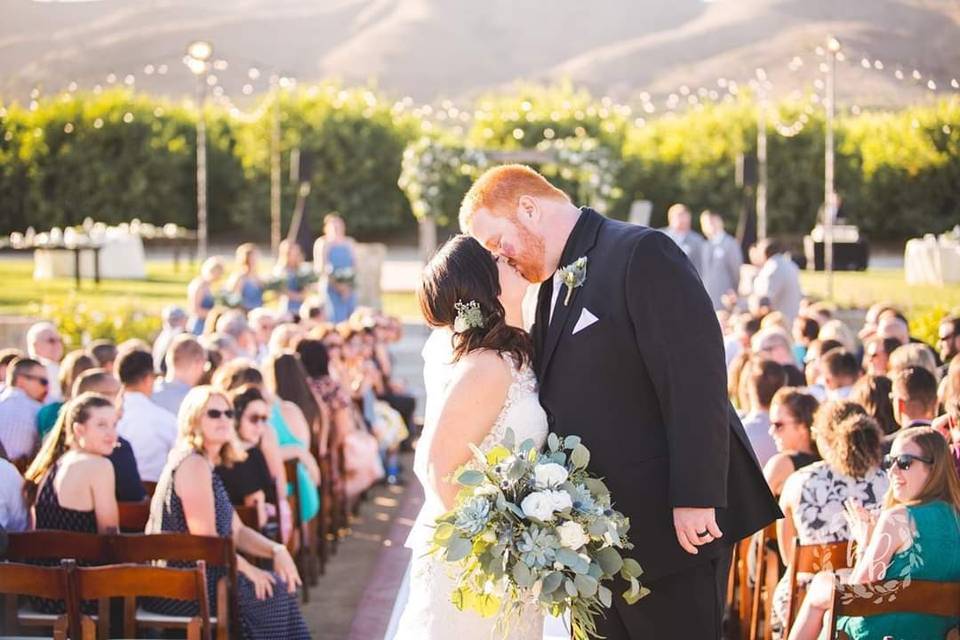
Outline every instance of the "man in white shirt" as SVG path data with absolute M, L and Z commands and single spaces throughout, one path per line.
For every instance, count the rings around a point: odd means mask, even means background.
M 165 379 L 156 381 L 153 395 L 151 399 L 153 403 L 175 415 L 179 412 L 180 405 L 187 394 L 203 378 L 206 361 L 206 351 L 192 334 L 185 333 L 175 337 L 165 354 L 166 370 Z
M 718 213 L 707 210 L 701 214 L 701 227 L 708 240 L 701 248 L 701 277 L 705 288 L 711 299 L 715 310 L 724 309 L 723 297 L 730 293 L 736 294 L 739 288 L 740 270 L 743 263 L 743 256 L 740 246 L 735 239 L 725 232 L 723 219 Z
M 176 417 L 168 411 L 154 404 L 151 400 L 156 375 L 153 364 L 153 357 L 148 351 L 134 349 L 121 354 L 116 368 L 123 388 L 122 395 L 123 399 L 122 416 L 117 426 L 118 434 L 130 441 L 141 479 L 147 481 L 157 481 L 165 465 L 169 451 L 174 445 L 177 435 Z
M 7 386 L 0 396 L 0 443 L 7 459 L 14 461 L 18 459 L 33 457 L 39 445 L 39 433 L 37 427 L 37 415 L 46 396 L 49 383 L 43 365 L 35 360 L 27 358 L 16 359 L 8 368 L 7 377 Z
M 28 353 L 30 357 L 40 362 L 46 368 L 46 376 L 49 382 L 48 391 L 45 402 L 50 403 L 63 400 L 63 396 L 59 380 L 60 362 L 64 354 L 64 347 L 62 338 L 56 327 L 51 322 L 40 322 L 33 325 L 28 329 L 26 338 Z
M 799 269 L 777 241 L 768 239 L 761 242 L 758 247 L 765 260 L 754 281 L 753 290 L 754 295 L 768 297 L 772 309 L 783 314 L 791 324 L 799 312 L 800 304 L 803 296 L 800 283 Z

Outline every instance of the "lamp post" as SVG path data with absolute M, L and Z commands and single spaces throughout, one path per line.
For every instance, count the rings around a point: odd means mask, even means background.
M 207 77 L 209 62 L 213 52 L 213 48 L 211 44 L 205 41 L 195 41 L 188 46 L 184 62 L 196 78 L 196 97 L 198 112 L 196 127 L 197 143 L 197 223 L 198 257 L 200 261 L 206 260 L 208 245 L 207 220 L 207 175 L 206 130 L 204 107 L 206 95 Z
M 835 157 L 834 144 L 835 96 L 836 64 L 837 56 L 841 48 L 840 42 L 831 35 L 827 40 L 826 50 L 829 57 L 826 82 L 826 97 L 825 101 L 826 115 L 825 148 L 824 218 L 824 267 L 827 274 L 827 297 L 832 301 L 834 292 L 833 269 L 834 248 L 833 243 L 833 228 L 837 204 L 836 200 L 834 162 Z
M 270 85 L 272 97 L 271 130 L 270 156 L 271 162 L 271 196 L 270 200 L 271 220 L 271 249 L 273 253 L 277 253 L 281 237 L 281 152 L 280 147 L 281 135 L 279 77 L 274 72 L 270 77 Z
M 767 82 L 765 69 L 759 68 L 756 71 L 758 91 L 757 152 L 757 159 L 758 177 L 756 197 L 757 232 L 758 240 L 765 240 L 767 236 L 767 147 L 766 122 L 767 100 L 766 86 Z

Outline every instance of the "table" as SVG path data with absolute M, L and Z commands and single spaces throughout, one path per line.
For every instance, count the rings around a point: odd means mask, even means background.
M 944 236 L 938 238 L 932 234 L 928 234 L 921 238 L 915 238 L 907 241 L 904 254 L 905 279 L 908 284 L 934 284 L 939 285 L 960 283 L 960 241 Z

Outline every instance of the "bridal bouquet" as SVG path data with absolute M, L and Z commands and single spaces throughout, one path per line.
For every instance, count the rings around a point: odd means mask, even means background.
M 619 573 L 630 585 L 622 597 L 631 605 L 649 592 L 638 580 L 642 571 L 637 561 L 622 556 L 622 550 L 633 548 L 627 537 L 629 519 L 613 508 L 610 493 L 602 481 L 587 472 L 590 454 L 577 436 L 560 437 L 550 433 L 545 451 L 538 451 L 530 439 L 515 447 L 514 434 L 509 429 L 503 441 L 486 453 L 472 446 L 475 460 L 455 473 L 455 481 L 461 487 L 454 508 L 436 520 L 430 552 L 457 566 L 459 573 L 451 601 L 459 610 L 474 610 L 484 617 L 500 614 L 498 624 L 505 633 L 511 617 L 532 604 L 545 614 L 560 616 L 569 612 L 574 640 L 596 637 L 595 616 L 612 605 L 612 590 L 603 584 Z

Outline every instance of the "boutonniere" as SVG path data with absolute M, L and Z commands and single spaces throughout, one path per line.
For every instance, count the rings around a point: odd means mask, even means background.
M 567 291 L 564 302 L 565 307 L 569 304 L 574 289 L 582 286 L 586 279 L 588 257 L 582 256 L 569 265 L 563 267 L 559 270 L 562 282 L 566 285 Z

